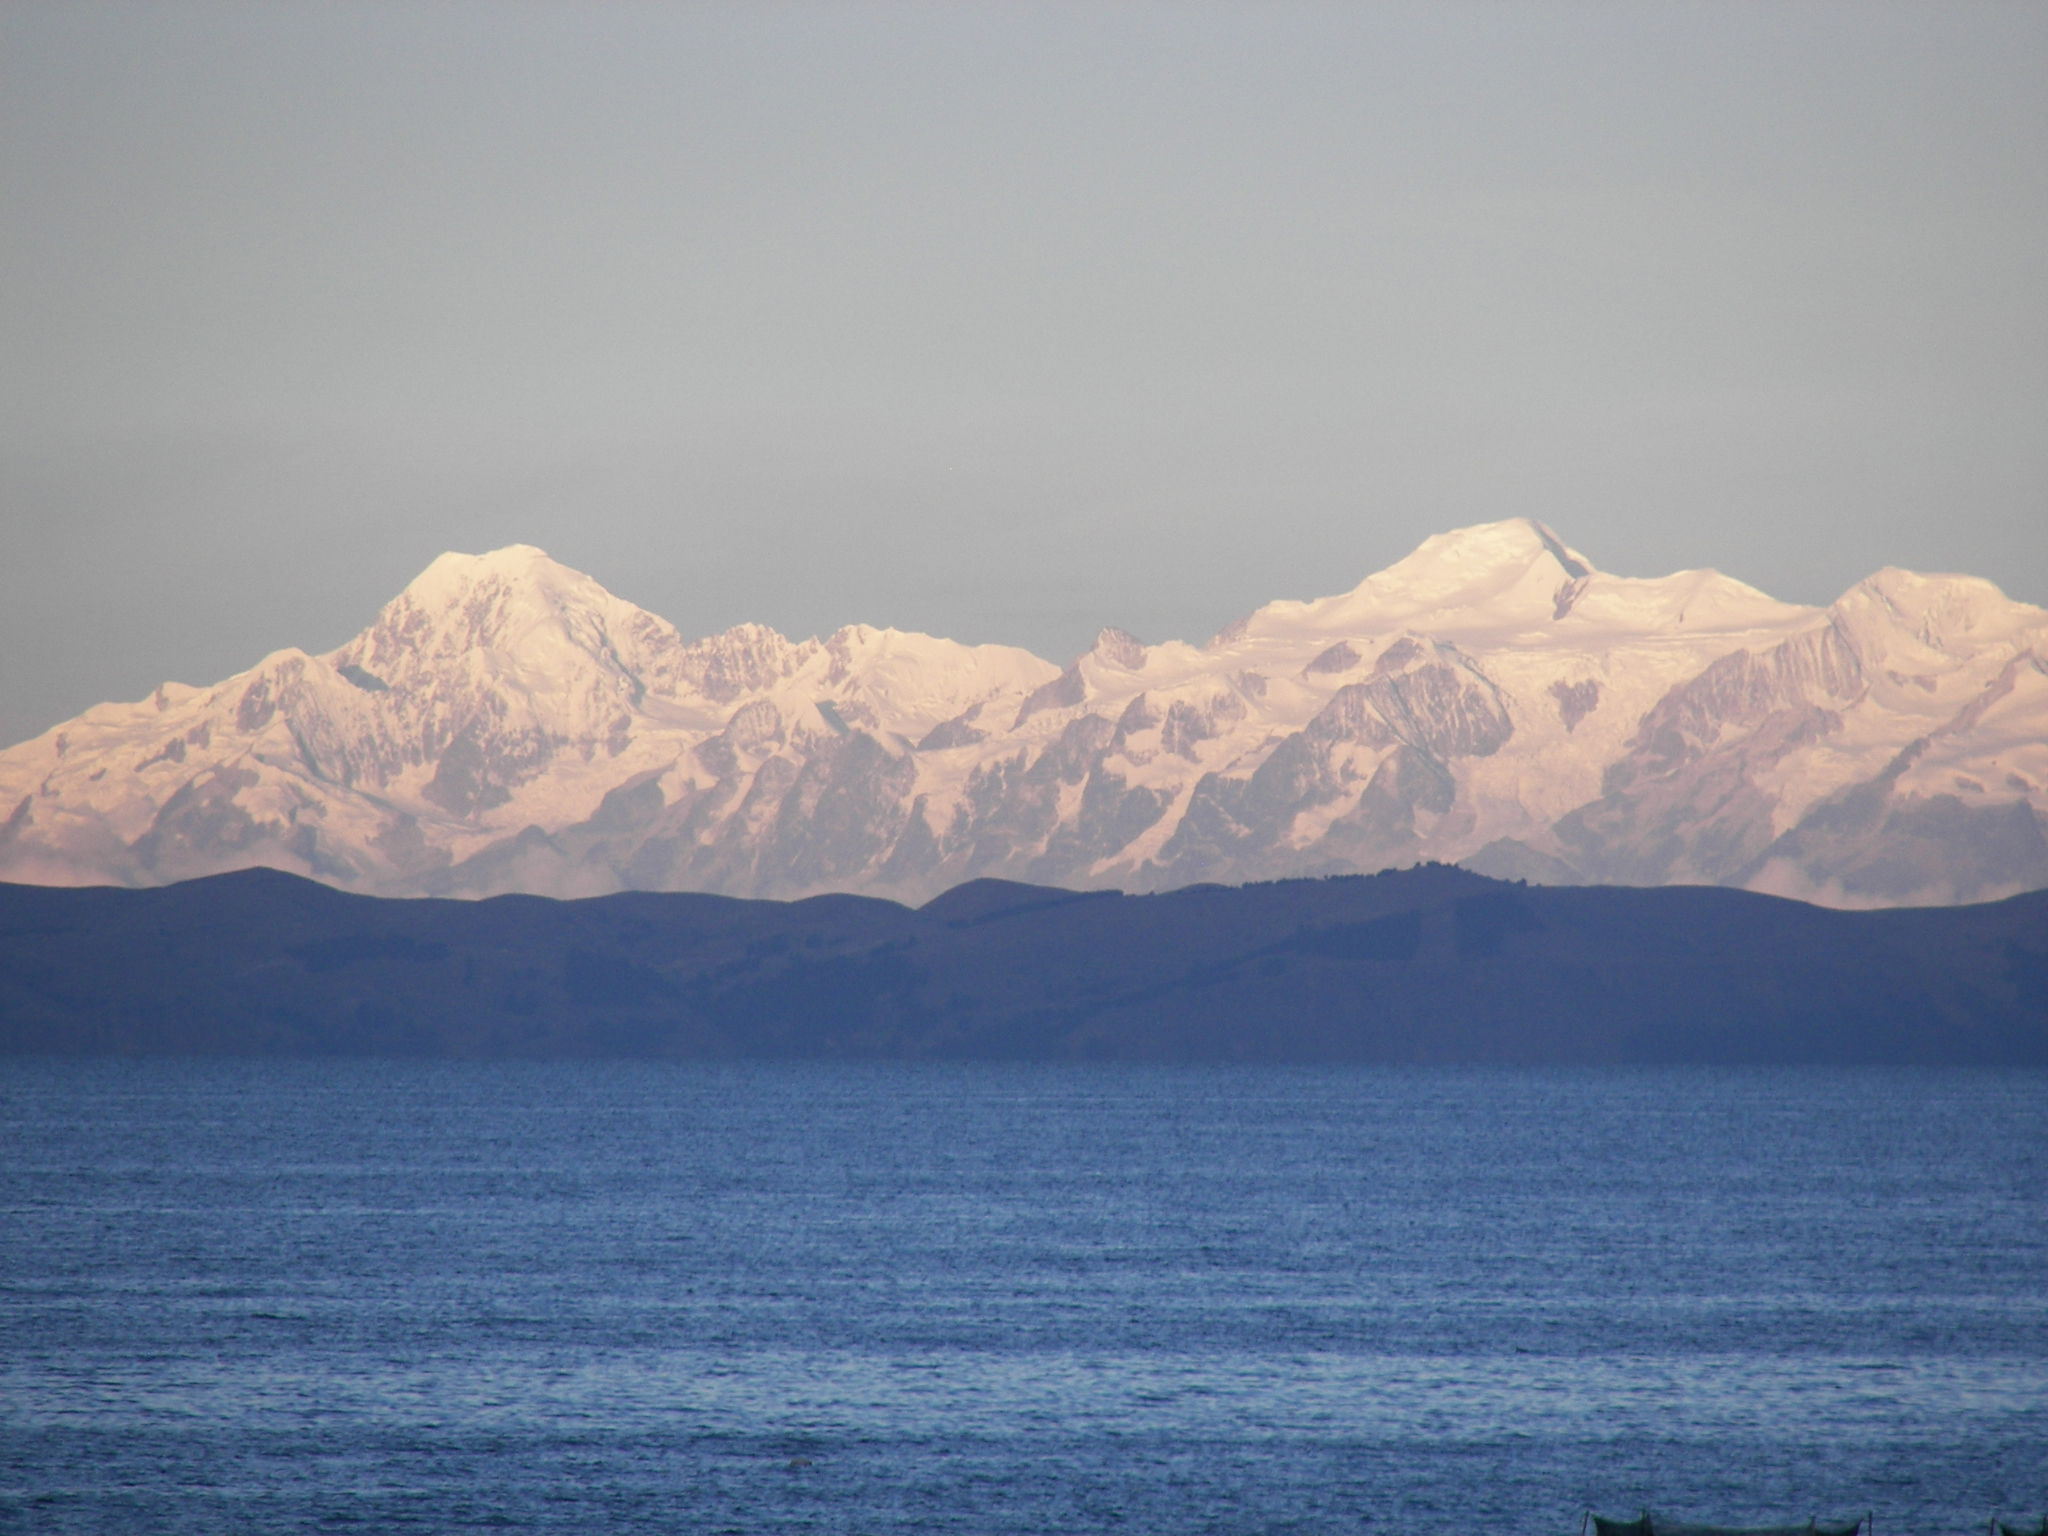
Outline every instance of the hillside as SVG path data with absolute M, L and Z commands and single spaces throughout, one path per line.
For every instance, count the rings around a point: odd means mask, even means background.
M 872 898 L 828 896 L 787 903 L 694 894 L 633 893 L 566 902 L 516 895 L 480 901 L 372 899 L 267 870 L 150 889 L 0 887 L 0 1051 L 15 1053 L 734 1057 L 1441 1063 L 1902 1063 L 2048 1066 L 2048 892 L 1972 907 L 1846 912 L 1714 888 L 1543 888 L 1429 866 L 1390 874 L 1127 896 L 975 881 L 916 909 Z

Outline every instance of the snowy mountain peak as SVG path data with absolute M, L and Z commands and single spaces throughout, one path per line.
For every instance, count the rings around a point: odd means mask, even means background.
M 1668 631 L 1736 632 L 1780 628 L 1809 621 L 1817 610 L 1783 602 L 1711 568 L 1677 572 L 1661 578 L 1624 578 L 1601 572 L 1571 583 L 1558 597 L 1557 619 L 1571 618 L 1583 628 L 1597 632 L 1647 634 Z
M 1145 665 L 1147 649 L 1142 641 L 1127 631 L 1116 627 L 1103 627 L 1098 633 L 1088 654 L 1104 665 L 1122 671 L 1133 672 L 1142 670 Z
M 1906 632 L 1920 644 L 1939 652 L 2001 638 L 2048 624 L 2048 611 L 2011 599 L 1991 581 L 1965 575 L 1920 573 L 1889 566 L 1858 582 L 1836 605 L 1837 611 L 1869 617 Z
M 1129 889 L 1375 869 L 1431 858 L 1538 880 L 1732 883 L 1854 904 L 1972 899 L 2048 883 L 2048 616 L 1973 578 L 1880 571 L 1824 610 L 1783 603 L 1711 569 L 1638 579 L 1600 572 L 1540 522 L 1517 518 L 1437 536 L 1345 594 L 1263 607 L 1202 649 L 1105 628 L 1065 670 L 1024 650 L 855 624 L 803 641 L 748 623 L 695 641 L 530 545 L 436 558 L 348 644 L 322 657 L 287 648 L 206 689 L 168 685 L 139 703 L 102 705 L 0 755 L 0 880 L 147 884 L 262 863 L 389 894 L 596 893 L 630 887 L 788 896 L 847 889 L 920 900 L 976 876 Z
M 748 622 L 680 646 L 666 672 L 678 692 L 691 694 L 722 704 L 778 686 L 822 650 L 816 639 L 795 643 L 768 625 Z
M 536 547 L 520 544 L 476 555 L 453 552 L 441 554 L 382 610 L 367 629 L 328 658 L 345 677 L 365 688 L 446 675 L 451 667 L 468 675 L 511 669 L 538 685 L 561 685 L 592 669 L 631 676 L 637 690 L 642 672 L 673 662 L 681 641 L 669 624 L 610 593 L 591 577 L 556 562 Z
M 554 587 L 590 581 L 588 577 L 553 560 L 544 550 L 529 544 L 516 544 L 477 554 L 449 550 L 434 558 L 399 594 L 422 607 L 433 607 L 459 600 L 485 583 L 496 582 L 509 587 Z
M 1400 585 L 1420 596 L 1445 596 L 1463 592 L 1475 583 L 1517 579 L 1532 566 L 1542 566 L 1541 575 L 1566 580 L 1590 574 L 1594 567 L 1584 556 L 1568 548 L 1547 525 L 1531 518 L 1517 518 L 1450 531 L 1426 539 L 1414 552 L 1370 581 L 1386 579 L 1388 586 Z
M 1431 536 L 1400 562 L 1369 577 L 1350 592 L 1307 602 L 1283 601 L 1267 605 L 1225 636 L 1257 638 L 1310 635 L 1361 636 L 1414 627 L 1513 631 L 1563 616 L 1567 588 L 1596 574 L 1590 562 L 1535 519 L 1517 518 Z

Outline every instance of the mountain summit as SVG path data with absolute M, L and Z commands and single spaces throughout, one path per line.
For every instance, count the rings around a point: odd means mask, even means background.
M 1432 536 L 1401 562 L 1366 579 L 1352 592 L 1311 602 L 1276 602 L 1258 611 L 1249 622 L 1253 633 L 1305 631 L 1354 633 L 1399 626 L 1493 628 L 1552 617 L 1561 589 L 1592 574 L 1590 562 L 1564 545 L 1546 526 L 1531 519 L 1516 519 Z
M 378 894 L 594 894 L 631 887 L 790 897 L 843 889 L 917 900 L 977 876 L 1128 890 L 1357 871 L 1436 860 L 1533 880 L 1732 884 L 1848 905 L 1968 901 L 2048 884 L 2048 615 L 1975 578 L 1880 570 L 1825 609 L 1788 605 L 1712 570 L 1642 580 L 1608 574 L 1537 521 L 1518 519 L 1442 534 L 1344 594 L 1263 606 L 1204 644 L 1145 642 L 1112 627 L 1063 668 L 1026 652 L 857 625 L 803 641 L 751 624 L 695 640 L 530 546 L 439 557 L 347 644 L 322 656 L 287 649 L 208 689 L 166 684 L 143 702 L 99 707 L 0 755 L 0 880 L 146 885 L 259 864 Z

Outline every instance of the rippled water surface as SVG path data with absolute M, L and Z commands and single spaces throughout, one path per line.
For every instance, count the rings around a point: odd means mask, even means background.
M 1863 1072 L 1567 1073 L 248 1063 L 0 1063 L 0 1531 L 1451 1532 L 1477 1520 L 1511 1536 L 1575 1536 L 1585 1506 L 1735 1521 L 1877 1513 L 1879 1536 L 1982 1532 L 1987 1515 L 2048 1505 L 2048 1078 Z

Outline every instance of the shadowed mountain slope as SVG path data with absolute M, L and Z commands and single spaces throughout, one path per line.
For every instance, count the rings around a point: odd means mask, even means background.
M 244 1053 L 301 1055 L 734 1057 L 1444 1063 L 1931 1063 L 2048 1066 L 2048 892 L 1973 907 L 1847 912 L 1717 888 L 1532 888 L 1429 865 L 1399 873 L 1129 896 L 976 880 L 916 910 L 877 899 L 834 894 L 785 903 L 696 894 L 630 893 L 566 902 L 513 894 L 481 901 L 374 899 L 263 869 L 145 890 L 0 886 L 0 1051 L 70 1054 Z

